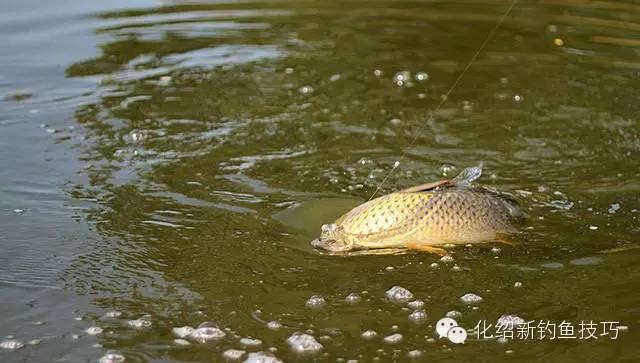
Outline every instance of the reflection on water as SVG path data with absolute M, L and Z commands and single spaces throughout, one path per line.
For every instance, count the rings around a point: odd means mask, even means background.
M 58 170 L 59 186 L 42 183 L 50 198 L 5 172 L 7 203 L 25 199 L 66 206 L 84 227 L 65 227 L 74 219 L 38 215 L 49 228 L 75 231 L 64 238 L 40 233 L 34 221 L 18 215 L 0 217 L 9 227 L 10 253 L 0 261 L 24 260 L 23 267 L 3 270 L 2 282 L 18 300 L 32 293 L 17 289 L 28 280 L 30 288 L 61 288 L 73 296 L 59 298 L 82 319 L 72 331 L 58 332 L 37 350 L 21 349 L 6 357 L 48 356 L 56 339 L 67 339 L 66 347 L 100 345 L 66 357 L 95 360 L 113 349 L 133 361 L 166 359 L 208 361 L 262 351 L 287 361 L 329 360 L 402 361 L 421 355 L 426 359 L 463 361 L 482 356 L 491 361 L 524 360 L 631 360 L 640 353 L 630 342 L 636 339 L 638 264 L 640 152 L 637 44 L 640 8 L 631 2 L 551 1 L 519 3 L 433 119 L 429 115 L 508 6 L 508 2 L 263 2 L 168 2 L 156 7 L 118 8 L 63 19 L 98 41 L 98 51 L 65 64 L 66 82 L 81 82 L 65 95 L 50 97 L 55 77 L 45 75 L 28 99 L 11 90 L 1 105 L 7 110 L 4 145 L 25 150 L 18 128 L 29 109 L 60 109 L 61 115 L 39 122 L 53 147 L 50 168 Z M 445 173 L 484 161 L 486 175 L 480 182 L 517 195 L 530 217 L 514 246 L 486 245 L 453 249 L 454 261 L 439 261 L 436 256 L 415 253 L 344 258 L 320 255 L 308 245 L 323 224 L 370 196 L 400 156 L 408 155 L 385 183 L 382 193 L 437 179 Z M 494 321 L 504 314 L 516 314 L 526 320 L 617 321 L 631 328 L 614 341 L 485 342 L 471 339 L 461 346 L 435 340 L 435 323 L 453 309 L 462 313 L 455 320 L 469 329 L 479 320 Z M 426 320 L 414 321 L 414 309 L 385 300 L 385 291 L 398 284 L 425 302 Z M 188 334 L 175 336 L 171 329 L 204 323 L 220 337 L 204 343 Z M 70 238 L 78 242 L 60 257 L 15 237 L 21 232 L 47 247 Z M 15 173 L 28 172 L 31 180 L 46 178 L 51 171 L 22 165 L 10 154 Z M 314 349 L 304 356 L 290 343 L 303 337 Z M 469 292 L 483 297 L 475 308 L 459 299 Z M 66 326 L 74 317 L 47 317 L 55 327 Z M 304 305 L 316 294 L 326 302 L 317 310 Z M 35 320 L 22 311 L 17 326 Z M 104 329 L 98 334 L 82 333 L 93 326 Z M 1 86 L 9 89 L 20 83 L 11 79 Z

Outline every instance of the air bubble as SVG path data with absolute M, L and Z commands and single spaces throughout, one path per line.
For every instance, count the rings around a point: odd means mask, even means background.
M 8 340 L 5 340 L 0 343 L 0 348 L 8 350 L 17 350 L 24 347 L 24 345 L 21 341 L 12 339 Z
M 236 361 L 241 359 L 242 357 L 246 352 L 247 351 L 242 350 L 232 349 L 228 349 L 223 352 L 222 355 L 224 359 L 229 360 Z
M 241 338 L 239 341 L 240 344 L 246 347 L 254 347 L 258 346 L 262 344 L 262 341 L 258 339 L 246 338 Z
M 199 327 L 189 334 L 190 338 L 199 342 L 202 343 L 213 340 L 218 340 L 224 338 L 227 334 L 219 328 L 214 326 L 210 323 L 206 323 L 202 323 Z
M 314 92 L 314 88 L 311 86 L 303 86 L 299 88 L 299 92 L 302 94 L 310 94 Z
M 408 71 L 400 71 L 395 74 L 393 78 L 394 82 L 404 82 L 408 81 L 411 77 L 411 73 Z
M 281 327 L 282 329 L 282 324 L 280 322 L 276 321 L 271 321 L 266 324 L 266 325 L 268 329 L 273 330 L 279 330 Z
M 473 293 L 468 293 L 464 295 L 459 299 L 464 303 L 469 304 L 474 304 L 479 303 L 483 301 L 483 298 Z
M 445 255 L 440 258 L 440 261 L 444 263 L 450 263 L 454 261 L 454 258 L 450 255 Z
M 412 322 L 417 323 L 422 323 L 427 320 L 427 313 L 423 310 L 415 310 L 415 311 L 411 313 L 408 317 Z
M 143 318 L 132 320 L 127 321 L 127 324 L 132 327 L 137 329 L 146 328 L 152 326 L 152 322 L 146 318 L 144 316 Z
M 269 352 L 257 352 L 255 353 L 249 353 L 249 354 L 246 360 L 244 360 L 244 363 L 283 363 L 282 361 Z
M 448 164 L 443 164 L 439 169 L 440 174 L 441 174 L 446 177 L 447 176 L 453 175 L 455 173 L 457 169 L 454 165 Z
M 418 81 L 426 81 L 430 78 L 428 74 L 425 72 L 419 72 L 415 74 L 415 80 Z
M 122 314 L 121 312 L 117 311 L 110 311 L 104 314 L 105 319 L 106 318 L 116 318 L 121 316 Z
M 413 299 L 414 295 L 408 290 L 402 287 L 398 286 L 394 286 L 385 292 L 385 296 L 390 300 L 394 302 L 407 302 Z
M 462 315 L 461 312 L 454 310 L 453 310 L 446 313 L 445 316 L 451 318 L 458 318 Z
M 148 132 L 144 130 L 133 130 L 123 137 L 124 141 L 131 144 L 135 144 L 140 143 L 148 139 Z
M 503 314 L 498 320 L 497 319 L 496 325 L 501 327 L 506 330 L 511 330 L 515 329 L 518 325 L 526 324 L 525 320 L 518 316 L 514 315 Z
M 396 333 L 391 335 L 390 335 L 383 338 L 383 341 L 388 344 L 396 344 L 400 342 L 403 338 L 402 334 Z
M 175 327 L 172 329 L 172 333 L 176 336 L 180 338 L 184 338 L 189 336 L 195 329 L 192 327 L 188 326 L 184 326 L 182 327 Z
M 355 304 L 361 301 L 362 298 L 356 293 L 351 293 L 345 297 L 345 301 L 350 304 Z
M 368 340 L 370 340 L 375 338 L 379 335 L 373 330 L 365 330 L 361 335 L 362 338 Z
M 319 352 L 323 347 L 323 345 L 316 341 L 314 337 L 310 335 L 298 332 L 296 332 L 287 339 L 287 342 L 294 351 L 301 354 L 311 354 Z
M 608 213 L 613 214 L 617 212 L 621 207 L 622 206 L 618 203 L 612 203 L 608 209 Z
M 323 307 L 326 305 L 326 301 L 323 296 L 316 295 L 314 295 L 309 298 L 305 304 L 306 307 L 313 309 L 318 309 Z
M 101 357 L 98 362 L 101 363 L 120 363 L 125 361 L 125 357 L 121 354 L 116 352 L 110 352 Z
M 95 326 L 91 327 L 90 327 L 85 330 L 86 333 L 93 336 L 93 335 L 97 335 L 102 333 L 103 331 L 103 329 L 99 327 Z

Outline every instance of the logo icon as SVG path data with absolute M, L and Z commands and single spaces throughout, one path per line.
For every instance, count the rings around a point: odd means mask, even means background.
M 467 338 L 467 331 L 463 328 L 459 326 L 455 320 L 451 318 L 446 317 L 439 320 L 436 325 L 436 332 L 439 338 L 448 338 L 452 343 L 457 344 L 463 344 Z

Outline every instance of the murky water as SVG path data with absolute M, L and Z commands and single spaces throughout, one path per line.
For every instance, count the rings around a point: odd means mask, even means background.
M 1 361 L 152 361 L 212 361 L 258 359 L 268 353 L 284 361 L 453 361 L 628 362 L 639 361 L 640 263 L 640 5 L 630 1 L 563 1 L 519 2 L 433 119 L 428 117 L 505 11 L 509 2 L 214 1 L 210 2 L 138 1 L 87 2 L 66 0 L 55 2 L 3 2 L 0 6 L 0 32 L 4 41 L 0 55 L 0 302 Z M 382 187 L 382 193 L 441 178 L 483 160 L 485 167 L 482 183 L 517 195 L 529 216 L 515 245 L 487 244 L 452 249 L 453 262 L 423 253 L 342 257 L 322 255 L 308 245 L 321 226 L 370 196 L 397 160 L 402 161 Z M 499 319 L 574 323 L 576 339 L 480 339 L 472 330 L 480 320 L 493 325 Z M 436 333 L 436 323 L 447 315 L 469 331 L 466 344 L 454 344 Z M 580 339 L 579 322 L 617 322 L 616 340 L 598 324 L 598 339 Z M 412 297 L 396 289 L 391 302 L 386 293 L 394 285 L 408 290 Z

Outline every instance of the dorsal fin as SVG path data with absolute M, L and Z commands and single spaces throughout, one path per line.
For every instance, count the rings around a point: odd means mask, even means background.
M 427 191 L 432 190 L 438 188 L 451 187 L 455 185 L 451 180 L 446 179 L 438 181 L 435 182 L 427 183 L 415 186 L 400 191 L 398 192 L 405 193 L 411 193 Z
M 451 187 L 456 186 L 469 187 L 473 181 L 477 180 L 482 174 L 482 161 L 478 166 L 466 168 L 459 173 L 455 178 L 442 180 L 434 182 L 422 184 L 399 191 L 402 193 L 410 193 L 427 191 L 439 188 Z

